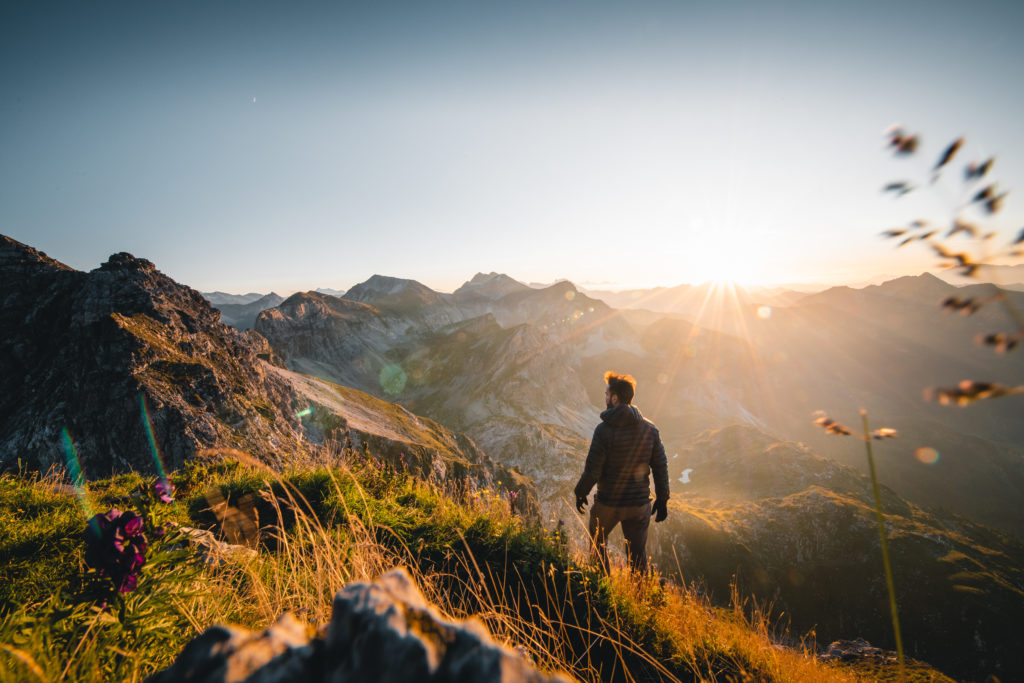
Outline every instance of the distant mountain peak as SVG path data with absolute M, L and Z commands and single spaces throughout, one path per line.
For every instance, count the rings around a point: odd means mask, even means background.
M 864 291 L 872 291 L 882 294 L 900 296 L 921 296 L 938 297 L 956 289 L 954 286 L 929 272 L 914 276 L 904 276 L 889 280 L 879 285 L 867 287 Z
M 529 286 L 504 274 L 493 272 L 485 274 L 481 272 L 476 274 L 453 293 L 454 296 L 461 298 L 468 296 L 475 296 L 495 300 L 512 293 L 529 290 Z
M 575 285 L 569 280 L 559 280 L 544 289 L 554 292 L 568 292 L 570 291 L 576 293 L 579 291 Z
M 245 294 L 232 294 L 221 291 L 215 291 L 213 292 L 201 292 L 202 296 L 215 306 L 227 304 L 234 305 L 240 305 L 249 304 L 269 296 L 265 294 L 256 292 L 252 292 Z
M 469 282 L 471 284 L 479 284 L 496 280 L 518 282 L 506 274 L 493 272 L 486 273 L 479 272 L 474 275 Z
M 384 285 L 406 284 L 414 281 L 410 279 L 378 274 L 374 274 L 367 280 L 363 284 L 373 285 L 377 286 Z
M 436 292 L 420 282 L 410 279 L 374 274 L 367 280 L 352 287 L 345 294 L 343 298 L 370 303 L 382 298 L 398 295 L 407 292 L 414 292 L 420 295 L 436 295 Z

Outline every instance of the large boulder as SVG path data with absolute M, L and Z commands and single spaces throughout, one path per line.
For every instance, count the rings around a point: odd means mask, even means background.
M 483 624 L 476 620 L 457 622 L 445 618 L 426 600 L 408 573 L 399 567 L 368 583 L 352 583 L 335 596 L 330 625 L 316 632 L 287 613 L 263 632 L 214 625 L 187 645 L 172 666 L 148 678 L 149 683 L 167 683 L 184 680 L 207 683 L 293 681 L 334 683 L 371 681 L 378 683 L 458 681 L 462 683 L 527 682 L 566 681 L 565 677 L 543 674 L 517 653 L 496 644 Z

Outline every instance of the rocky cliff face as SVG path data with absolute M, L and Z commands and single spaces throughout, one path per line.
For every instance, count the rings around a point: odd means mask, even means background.
M 216 311 L 197 292 L 166 277 L 150 262 L 121 253 L 89 273 L 77 272 L 5 236 L 0 243 L 0 270 L 5 284 L 2 316 L 0 412 L 0 465 L 13 468 L 18 460 L 38 469 L 66 461 L 61 432 L 66 429 L 87 476 L 97 477 L 126 469 L 153 470 L 155 466 L 143 406 L 165 465 L 176 468 L 202 448 L 239 448 L 264 461 L 307 451 L 286 384 L 265 369 L 258 356 L 269 357 L 270 351 L 262 337 L 238 333 L 222 324 Z
M 66 431 L 85 476 L 95 478 L 126 470 L 175 469 L 200 452 L 233 449 L 275 467 L 332 447 L 332 452 L 367 447 L 377 456 L 396 461 L 403 452 L 415 475 L 433 479 L 470 478 L 490 487 L 497 479 L 521 493 L 526 510 L 535 505 L 536 495 L 529 479 L 495 463 L 466 436 L 361 392 L 336 386 L 280 368 L 264 337 L 252 332 L 242 333 L 221 323 L 219 313 L 197 292 L 168 278 L 146 260 L 119 253 L 91 273 L 78 272 L 10 238 L 0 236 L 0 281 L 4 282 L 0 326 L 6 331 L 0 342 L 0 469 L 23 466 L 45 470 L 52 464 L 67 464 Z M 334 311 L 357 319 L 373 307 L 332 297 L 291 301 L 313 330 Z

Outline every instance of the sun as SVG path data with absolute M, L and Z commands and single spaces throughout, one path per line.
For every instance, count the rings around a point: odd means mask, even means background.
M 746 252 L 735 245 L 715 245 L 715 248 L 707 248 L 699 250 L 699 257 L 691 258 L 691 271 L 688 278 L 692 283 L 707 282 L 719 285 L 736 285 L 747 286 L 759 284 L 763 276 L 763 255 Z
M 747 286 L 764 283 L 766 264 L 771 262 L 770 246 L 760 240 L 751 238 L 764 232 L 756 228 L 734 229 L 727 223 L 708 220 L 696 220 L 692 226 L 675 240 L 676 252 L 683 260 L 679 265 L 684 271 L 684 281 L 694 284 L 706 282 Z

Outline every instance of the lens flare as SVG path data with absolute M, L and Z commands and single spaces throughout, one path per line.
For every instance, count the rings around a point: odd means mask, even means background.
M 920 462 L 927 465 L 934 465 L 939 461 L 940 455 L 938 451 L 931 447 L 922 447 L 915 450 L 915 457 Z
M 772 314 L 772 308 L 766 305 L 762 305 L 757 308 L 757 316 L 761 319 L 767 319 L 771 318 Z
M 92 520 L 95 515 L 90 502 L 84 477 L 82 472 L 78 455 L 66 426 L 62 429 L 62 443 L 68 471 L 75 494 L 81 508 L 87 520 Z
M 143 394 L 140 390 L 139 396 L 143 421 L 151 452 L 159 477 L 166 479 L 166 474 L 161 455 L 156 441 L 154 436 L 147 405 Z
M 397 364 L 390 364 L 383 367 L 379 374 L 379 381 L 382 388 L 387 394 L 392 395 L 398 394 L 404 390 L 407 380 L 406 372 Z
M 313 413 L 313 409 L 308 407 L 307 408 L 295 414 L 295 417 L 300 419 Z

